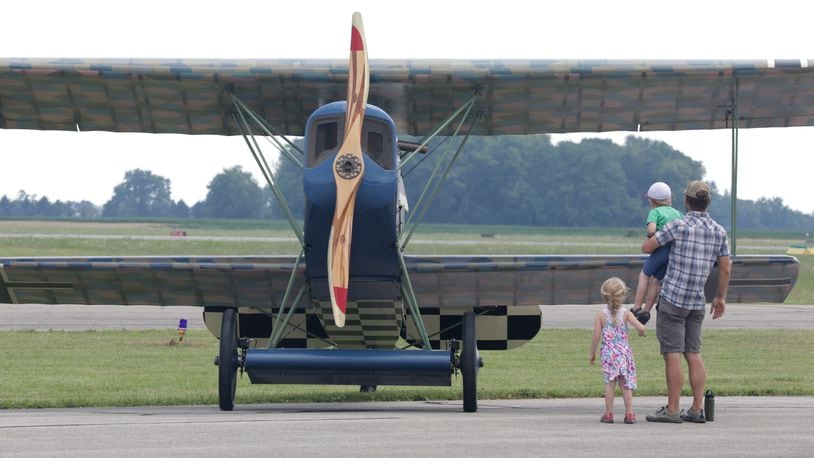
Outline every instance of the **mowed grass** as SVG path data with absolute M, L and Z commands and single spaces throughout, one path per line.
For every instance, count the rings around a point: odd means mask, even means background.
M 217 369 L 212 363 L 219 342 L 205 331 L 191 331 L 184 346 L 172 346 L 167 343 L 176 337 L 173 331 L 135 331 L 49 332 L 15 331 L 0 332 L 0 408 L 198 404 L 217 404 Z M 198 222 L 188 228 L 175 222 L 140 223 L 136 222 L 102 223 L 0 221 L 0 234 L 54 234 L 47 238 L 0 237 L 0 256 L 246 255 L 251 254 L 297 254 L 296 241 L 242 241 L 174 239 L 170 240 L 63 238 L 60 234 L 155 236 L 168 235 L 170 230 L 182 229 L 199 236 L 290 237 L 284 225 L 228 224 Z M 705 332 L 704 355 L 709 373 L 708 386 L 720 395 L 814 395 L 814 330 L 709 330 Z M 479 376 L 479 398 L 601 397 L 603 389 L 599 367 L 587 365 L 590 330 L 543 330 L 533 341 L 518 349 L 504 352 L 482 352 L 486 364 Z M 408 251 L 413 254 L 636 254 L 644 235 L 628 229 L 552 229 L 452 226 L 427 226 L 415 236 Z M 453 378 L 453 387 L 382 387 L 374 394 L 358 394 L 358 387 L 278 385 L 251 385 L 245 375 L 238 383 L 238 403 L 317 401 L 461 399 L 461 380 Z M 648 337 L 632 339 L 639 369 L 639 395 L 664 395 L 663 364 L 652 328 Z M 766 237 L 762 233 L 759 238 L 739 238 L 738 254 L 783 254 L 790 243 L 800 243 L 791 236 Z M 801 266 L 799 279 L 786 304 L 814 304 L 814 256 L 799 256 Z
M 786 304 L 809 305 L 814 304 L 814 256 L 808 255 L 804 256 L 799 256 L 800 266 L 799 276 L 795 285 L 785 302 Z
M 132 221 L 48 221 L 0 220 L 0 257 L 55 256 L 215 255 L 296 255 L 300 249 L 285 221 L 202 220 Z M 640 254 L 640 246 L 645 237 L 641 228 L 543 228 L 512 226 L 426 225 L 421 225 L 407 249 L 408 254 L 497 255 Z M 802 243 L 796 234 L 742 231 L 737 243 L 738 254 L 784 254 L 791 244 Z M 806 305 L 814 304 L 814 256 L 801 254 L 799 279 L 785 303 Z M 172 230 L 185 230 L 190 236 L 211 238 L 180 237 L 169 239 L 143 239 L 138 236 L 168 236 Z M 71 238 L 63 235 L 102 235 L 133 236 L 137 238 Z M 225 240 L 217 237 L 262 237 L 267 239 Z M 39 237 L 26 237 L 25 234 L 39 234 Z
M 187 334 L 185 345 L 169 345 L 170 341 L 178 338 L 173 330 L 160 331 L 110 331 L 64 332 L 9 331 L 0 333 L 0 351 L 3 369 L 0 373 L 0 408 L 217 404 L 217 367 L 212 364 L 218 349 L 218 341 L 205 331 L 192 331 Z M 708 371 L 707 386 L 719 395 L 814 395 L 814 330 L 706 330 L 703 353 Z M 575 397 L 602 397 L 603 390 L 600 369 L 587 363 L 591 330 L 543 329 L 534 340 L 519 348 L 508 351 L 483 351 L 485 366 L 479 371 L 479 399 Z M 356 386 L 252 385 L 245 374 L 238 382 L 237 403 L 308 402 L 376 400 L 441 400 L 462 399 L 461 377 L 453 377 L 453 387 L 405 387 L 383 386 L 374 394 L 361 394 Z M 635 337 L 632 342 L 638 367 L 638 395 L 666 395 L 662 360 L 653 334 L 643 338 Z
M 280 242 L 252 241 L 193 240 L 111 239 L 75 238 L 44 238 L 0 237 L 0 257 L 66 256 L 86 257 L 93 256 L 133 256 L 202 255 L 296 255 L 299 251 L 298 244 L 295 239 Z

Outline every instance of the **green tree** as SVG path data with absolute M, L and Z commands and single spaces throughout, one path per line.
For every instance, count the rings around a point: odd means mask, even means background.
M 0 216 L 7 217 L 12 215 L 12 211 L 13 205 L 10 199 L 5 195 L 0 198 Z
M 471 137 L 452 168 L 423 220 L 431 223 L 506 224 L 544 226 L 602 226 L 643 228 L 649 205 L 643 195 L 654 181 L 664 181 L 673 189 L 673 206 L 683 211 L 682 190 L 689 181 L 702 178 L 706 174 L 703 165 L 663 142 L 629 136 L 622 146 L 607 140 L 587 139 L 577 143 L 564 141 L 554 146 L 549 135 Z M 765 198 L 757 201 L 738 200 L 738 224 L 742 228 L 810 229 L 814 215 L 803 215 L 784 206 L 782 200 Z M 428 178 L 440 160 L 449 139 L 439 138 L 431 142 L 431 152 L 417 157 L 402 169 L 412 212 Z M 277 172 L 278 181 L 296 216 L 302 216 L 302 171 L 281 158 Z M 729 195 L 719 195 L 712 182 L 713 197 L 712 216 L 727 227 L 729 223 Z M 283 213 L 275 212 L 274 217 L 281 218 Z
M 173 217 L 187 218 L 191 216 L 191 210 L 188 206 L 183 199 L 174 204 L 173 213 Z
M 201 208 L 197 211 L 204 214 L 195 216 L 202 216 L 218 218 L 260 218 L 269 216 L 270 207 L 267 193 L 263 191 L 251 174 L 245 171 L 239 166 L 234 166 L 215 176 L 209 184 L 207 196 Z
M 171 198 L 170 181 L 149 171 L 135 169 L 126 172 L 123 182 L 114 188 L 114 194 L 110 201 L 104 204 L 101 216 L 108 217 L 139 216 L 161 217 L 172 215 L 173 205 Z
M 101 210 L 98 206 L 87 200 L 77 202 L 73 201 L 69 201 L 68 203 L 71 208 L 70 216 L 74 217 L 83 218 L 98 218 L 101 214 Z
M 274 172 L 276 181 L 281 193 L 295 219 L 304 219 L 304 204 L 303 171 L 295 164 L 287 158 L 281 155 L 277 161 Z M 276 219 L 285 219 L 286 217 L 281 207 L 273 196 L 272 197 L 274 204 L 272 207 L 272 217 Z M 286 145 L 294 156 L 302 158 L 299 153 Z M 302 140 L 297 140 L 293 142 L 303 148 L 303 144 Z M 271 191 L 267 189 L 267 191 L 271 196 Z

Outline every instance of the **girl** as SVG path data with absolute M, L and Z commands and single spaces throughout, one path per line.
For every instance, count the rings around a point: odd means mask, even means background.
M 636 387 L 636 369 L 632 351 L 628 339 L 628 324 L 633 325 L 641 336 L 645 336 L 645 328 L 630 311 L 621 306 L 629 290 L 621 279 L 612 276 L 601 285 L 601 293 L 607 305 L 597 312 L 594 321 L 594 330 L 590 353 L 590 364 L 594 364 L 596 357 L 596 349 L 601 337 L 600 361 L 605 383 L 604 389 L 606 413 L 599 419 L 603 423 L 613 423 L 613 406 L 616 383 L 619 380 L 625 406 L 625 412 L 624 423 L 633 424 L 636 420 L 632 408 L 632 392 Z

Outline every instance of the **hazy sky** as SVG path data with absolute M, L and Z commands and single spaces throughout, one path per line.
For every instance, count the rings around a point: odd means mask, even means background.
M 122 3 L 70 1 L 9 2 L 3 6 L 3 24 L 0 28 L 0 57 L 320 58 L 346 58 L 352 11 L 363 13 L 369 58 L 505 58 L 708 59 L 814 58 L 810 35 L 810 19 L 799 2 L 775 1 L 769 3 L 690 1 L 679 2 L 626 1 L 537 2 L 505 0 L 491 2 L 389 1 L 298 1 L 184 2 L 142 0 Z M 237 164 L 254 173 L 257 167 L 240 137 L 22 131 L 0 130 L 0 195 L 16 196 L 19 190 L 53 199 L 107 201 L 127 170 L 141 167 L 171 180 L 174 199 L 184 199 L 189 205 L 205 198 L 207 183 L 223 169 Z M 810 152 L 814 128 L 740 130 L 738 194 L 741 198 L 781 197 L 788 206 L 811 214 L 814 210 L 814 161 Z M 705 164 L 708 179 L 716 182 L 720 189 L 730 189 L 731 133 L 727 130 L 642 134 L 663 141 Z M 621 142 L 627 133 L 588 136 L 609 137 Z

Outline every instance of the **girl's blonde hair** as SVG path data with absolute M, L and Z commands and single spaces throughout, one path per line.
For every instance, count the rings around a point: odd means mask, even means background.
M 617 277 L 611 277 L 604 282 L 601 287 L 601 293 L 609 309 L 614 324 L 616 324 L 616 315 L 624 300 L 629 292 L 629 289 L 621 279 Z

